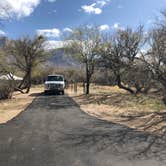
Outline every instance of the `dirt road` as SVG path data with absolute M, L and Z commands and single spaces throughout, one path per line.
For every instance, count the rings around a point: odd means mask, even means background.
M 166 138 L 158 138 L 158 136 L 143 133 L 118 124 L 109 123 L 104 121 L 93 118 L 81 111 L 79 107 L 71 98 L 66 95 L 62 96 L 45 96 L 39 95 L 33 102 L 21 115 L 4 125 L 0 125 L 0 166 L 166 166 Z

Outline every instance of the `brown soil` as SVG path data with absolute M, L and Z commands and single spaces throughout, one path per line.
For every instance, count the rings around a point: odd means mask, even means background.
M 161 99 L 163 97 L 158 94 L 151 93 L 147 95 L 133 95 L 129 94 L 124 91 L 117 88 L 118 87 L 98 86 L 94 86 L 93 84 L 90 95 L 83 95 L 79 87 L 78 94 L 74 93 L 69 90 L 69 95 L 79 104 L 81 109 L 85 112 L 99 119 L 110 121 L 116 123 L 122 124 L 135 129 L 152 133 L 162 134 L 166 132 L 166 107 Z
M 1 100 L 0 103 L 0 124 L 2 124 L 7 123 L 7 122 L 15 117 L 27 108 L 27 107 L 34 99 L 37 95 L 37 94 L 42 92 L 42 88 L 32 88 L 29 94 L 22 94 L 18 92 L 15 92 L 11 100 Z

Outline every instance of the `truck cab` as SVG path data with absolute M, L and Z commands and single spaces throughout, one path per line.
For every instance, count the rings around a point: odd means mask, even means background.
M 48 94 L 50 92 L 58 93 L 64 95 L 65 85 L 65 80 L 63 75 L 48 75 L 44 84 L 45 89 L 44 90 L 45 94 Z

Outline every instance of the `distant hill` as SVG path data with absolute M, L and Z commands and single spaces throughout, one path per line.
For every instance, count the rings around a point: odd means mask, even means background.
M 49 63 L 49 65 L 53 65 L 54 66 L 67 68 L 68 67 L 79 67 L 80 65 L 76 60 L 71 57 L 70 57 L 66 55 L 65 54 L 63 49 L 59 49 L 55 51 L 56 50 L 53 50 L 49 51 L 51 52 L 51 56 L 48 61 Z

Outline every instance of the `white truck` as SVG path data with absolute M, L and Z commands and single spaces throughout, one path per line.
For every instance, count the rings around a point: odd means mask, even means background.
M 63 75 L 48 75 L 46 80 L 44 84 L 45 88 L 44 90 L 45 94 L 48 94 L 50 92 L 58 93 L 64 95 L 65 85 L 65 80 Z

